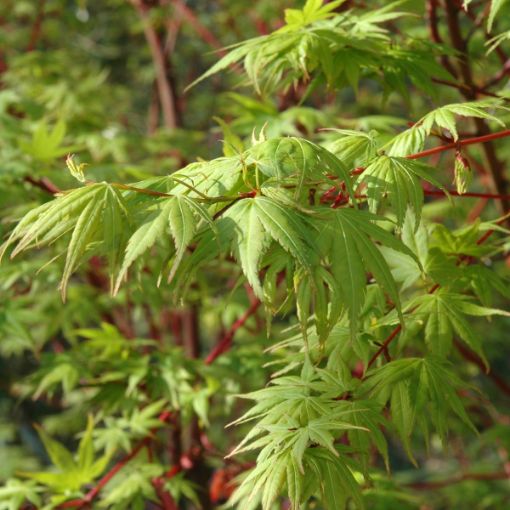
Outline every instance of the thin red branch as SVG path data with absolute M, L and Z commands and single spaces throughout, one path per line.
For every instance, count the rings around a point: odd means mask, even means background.
M 454 344 L 456 348 L 462 356 L 465 359 L 478 367 L 482 373 L 486 373 L 486 374 L 505 394 L 510 395 L 510 385 L 500 376 L 491 371 L 487 372 L 486 366 L 483 361 L 479 356 L 458 340 L 454 340 Z
M 459 197 L 470 197 L 501 200 L 510 200 L 510 195 L 504 195 L 485 193 L 472 192 L 460 193 L 454 190 L 447 190 L 448 194 Z M 437 196 L 446 196 L 446 192 L 441 190 L 424 190 L 424 195 Z
M 156 430 L 155 428 L 149 436 L 143 439 L 135 446 L 131 452 L 119 460 L 97 483 L 83 498 L 67 501 L 58 506 L 59 509 L 72 508 L 76 508 L 80 509 L 92 502 L 98 496 L 100 492 L 111 480 L 117 473 L 121 470 L 149 444 L 152 435 Z M 172 412 L 168 411 L 164 411 L 159 415 L 158 420 L 163 423 L 168 422 L 172 416 Z
M 483 90 L 487 90 L 486 89 L 495 85 L 504 78 L 510 75 L 510 59 L 508 59 L 503 65 L 498 73 L 483 86 Z
M 216 345 L 206 358 L 205 363 L 208 365 L 214 362 L 222 354 L 230 349 L 236 332 L 242 327 L 251 316 L 255 314 L 262 302 L 258 299 L 253 301 L 251 305 L 239 319 L 233 323 L 231 327 Z
M 429 24 L 429 29 L 432 41 L 433 41 L 437 44 L 444 44 L 440 34 L 439 29 L 439 19 L 438 14 L 439 0 L 427 0 L 427 12 Z M 453 77 L 457 77 L 457 73 L 455 69 L 451 63 L 447 55 L 441 55 L 440 58 L 442 64 L 444 68 L 448 70 Z
M 164 510 L 178 510 L 177 504 L 171 495 L 168 491 L 164 489 L 164 478 L 158 477 L 152 480 L 152 484 L 161 503 Z
M 34 186 L 39 188 L 44 191 L 53 195 L 62 191 L 59 188 L 47 178 L 43 177 L 39 179 L 34 178 L 30 176 L 25 176 L 24 180 Z
M 392 342 L 398 335 L 402 329 L 402 324 L 398 324 L 389 335 L 370 359 L 366 368 L 370 368 L 381 354 L 386 351 L 388 347 Z M 480 245 L 484 243 L 494 232 L 496 230 L 492 229 L 486 232 L 478 239 L 477 244 Z M 440 284 L 436 284 L 428 290 L 428 294 L 433 294 L 440 288 Z M 460 257 L 457 263 L 459 263 L 470 258 L 465 257 Z M 505 217 L 498 221 L 498 224 L 503 222 L 507 218 Z M 417 308 L 413 308 L 414 311 Z
M 446 20 L 448 27 L 448 31 L 452 45 L 458 53 L 457 63 L 457 67 L 459 71 L 459 79 L 470 89 L 461 91 L 464 97 L 469 101 L 476 100 L 478 93 L 477 86 L 474 80 L 467 39 L 463 37 L 459 16 L 462 11 L 462 3 L 455 0 L 444 0 L 444 4 L 446 15 Z M 493 144 L 487 138 L 487 142 L 483 147 L 486 161 L 491 174 L 493 191 L 499 194 L 506 194 L 507 190 L 507 182 L 502 163 L 499 159 Z M 486 121 L 481 118 L 473 118 L 474 123 L 480 136 L 489 136 L 492 134 Z M 510 201 L 503 200 L 498 203 L 498 209 L 503 213 L 510 208 Z
M 452 149 L 456 149 L 460 146 L 467 146 L 479 143 L 483 143 L 502 138 L 509 137 L 510 135 L 510 130 L 505 130 L 497 132 L 469 138 L 455 142 L 436 147 L 407 156 L 408 159 L 419 159 L 443 152 Z
M 25 51 L 29 52 L 34 50 L 40 37 L 41 33 L 42 25 L 44 18 L 44 13 L 46 0 L 39 0 L 38 11 L 37 10 L 36 18 L 32 27 L 30 38 L 29 42 Z
M 181 17 L 190 25 L 200 38 L 210 46 L 216 50 L 219 55 L 224 56 L 227 52 L 220 41 L 207 27 L 202 24 L 197 16 L 192 9 L 181 0 L 164 0 L 164 4 L 172 4 Z
M 402 329 L 402 325 L 398 324 L 391 333 L 385 340 L 371 358 L 368 363 L 367 368 L 370 368 L 377 359 L 382 353 L 386 352 L 388 347 L 390 344 L 400 332 Z
M 466 85 L 461 83 L 455 82 L 450 81 L 437 78 L 432 78 L 432 81 L 436 83 L 445 85 L 465 92 L 472 90 Z M 486 90 L 486 86 L 487 87 L 491 85 L 486 85 L 482 87 L 474 87 L 474 89 L 478 94 L 487 96 L 492 97 L 506 101 L 510 101 L 509 98 Z M 507 75 L 505 73 L 503 76 Z
M 130 0 L 137 11 L 142 23 L 144 32 L 151 54 L 156 75 L 156 81 L 165 124 L 167 128 L 172 129 L 176 128 L 178 124 L 178 116 L 175 101 L 175 94 L 167 72 L 167 65 L 164 50 L 159 37 L 151 22 L 148 10 L 150 9 L 144 4 L 143 0 Z
M 413 154 L 406 156 L 407 159 L 420 159 L 434 155 L 464 146 L 474 145 L 474 144 L 490 142 L 497 139 L 505 138 L 510 136 L 510 129 L 497 132 L 468 138 L 429 149 Z M 358 167 L 351 171 L 351 176 L 360 175 L 365 171 L 366 167 Z

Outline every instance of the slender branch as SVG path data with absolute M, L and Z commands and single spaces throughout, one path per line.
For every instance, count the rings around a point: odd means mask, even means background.
M 190 7 L 181 0 L 163 0 L 163 4 L 172 4 L 181 17 L 189 24 L 201 39 L 214 49 L 223 57 L 227 52 L 224 48 L 222 43 L 219 40 L 207 27 L 202 24 L 197 16 Z
M 494 133 L 490 133 L 461 140 L 426 150 L 407 156 L 408 159 L 418 159 L 426 157 L 463 146 L 473 145 L 473 144 L 490 142 L 490 141 L 510 136 L 510 129 Z
M 34 50 L 40 37 L 41 33 L 42 23 L 44 19 L 44 12 L 45 8 L 46 0 L 39 0 L 38 10 L 37 13 L 36 18 L 32 27 L 30 38 L 29 42 L 26 49 L 27 52 L 30 52 Z
M 398 324 L 389 335 L 370 359 L 366 368 L 370 368 L 381 354 L 386 351 L 388 347 L 392 342 L 398 335 L 402 329 L 402 324 Z M 481 245 L 493 234 L 495 230 L 491 229 L 484 233 L 477 241 L 477 245 Z M 433 294 L 440 288 L 440 284 L 436 284 L 428 290 L 428 294 Z M 463 260 L 469 259 L 469 257 L 461 257 L 457 260 L 459 265 Z M 505 216 L 497 222 L 497 224 L 501 223 L 506 220 L 506 216 Z M 416 307 L 411 310 L 412 311 L 416 309 Z
M 483 87 L 484 90 L 495 85 L 505 77 L 510 75 L 510 59 L 508 59 L 503 65 L 500 70 L 492 79 L 487 82 L 486 83 Z
M 216 345 L 206 358 L 205 363 L 208 365 L 214 362 L 220 355 L 229 350 L 232 344 L 235 334 L 258 309 L 261 304 L 261 300 L 256 299 L 241 317 L 233 323 L 231 327 Z
M 38 179 L 34 178 L 30 176 L 25 176 L 24 180 L 34 186 L 39 188 L 44 191 L 53 195 L 62 192 L 52 181 L 45 177 Z
M 508 129 L 493 133 L 485 134 L 481 136 L 476 136 L 439 146 L 406 156 L 407 159 L 420 159 L 434 155 L 464 146 L 474 145 L 474 144 L 490 142 L 494 140 L 503 138 L 510 137 L 510 129 Z M 357 167 L 349 173 L 353 176 L 362 174 L 367 169 L 364 167 Z
M 162 477 L 158 477 L 152 480 L 152 484 L 162 504 L 163 510 L 178 510 L 177 504 L 169 492 L 164 489 L 164 481 Z
M 423 189 L 424 195 L 431 196 L 437 196 L 446 197 L 448 194 L 454 196 L 462 198 L 479 198 L 501 200 L 510 200 L 510 195 L 501 195 L 485 193 L 470 192 L 462 193 L 462 194 L 455 190 L 433 190 Z M 325 203 L 332 198 L 328 195 L 326 195 L 327 191 L 321 199 L 321 203 Z M 367 199 L 369 195 L 363 194 L 356 194 L 355 197 L 357 199 Z M 336 204 L 338 197 L 343 198 L 341 192 L 334 201 L 334 205 Z M 348 197 L 345 197 L 346 202 Z
M 144 4 L 143 0 L 130 0 L 137 11 L 142 22 L 144 32 L 151 54 L 156 74 L 156 79 L 165 125 L 167 128 L 172 129 L 176 128 L 178 124 L 177 113 L 175 101 L 175 94 L 167 74 L 166 61 L 163 48 L 159 37 L 151 22 L 148 12 L 149 8 Z
M 151 431 L 150 435 L 143 439 L 134 447 L 132 451 L 117 462 L 99 481 L 83 498 L 67 501 L 58 506 L 59 509 L 72 508 L 76 508 L 80 509 L 92 502 L 98 496 L 100 492 L 111 480 L 117 473 L 121 470 L 149 444 L 152 435 L 157 429 Z M 158 418 L 159 422 L 166 423 L 171 419 L 172 415 L 171 411 L 165 411 L 160 414 Z
M 486 366 L 481 358 L 467 347 L 459 341 L 455 339 L 454 344 L 456 348 L 462 356 L 463 358 L 477 366 L 481 372 L 486 374 L 505 394 L 510 395 L 510 385 L 503 378 L 491 371 L 487 372 Z
M 450 81 L 437 78 L 432 78 L 432 81 L 436 83 L 445 85 L 465 92 L 471 90 L 467 85 L 461 83 L 455 82 Z M 478 94 L 496 98 L 505 101 L 510 101 L 510 98 L 491 92 L 485 89 L 490 85 L 486 85 L 482 87 L 476 87 L 474 88 Z
M 490 199 L 503 200 L 510 200 L 510 195 L 500 195 L 496 194 L 484 193 L 472 192 L 460 193 L 455 190 L 449 190 L 445 191 L 439 190 L 423 190 L 425 195 L 436 196 L 446 196 L 447 193 L 453 196 L 461 197 L 470 197 Z
M 454 0 L 445 0 L 444 2 L 450 38 L 453 46 L 459 52 L 458 65 L 459 72 L 463 82 L 469 89 L 460 91 L 467 100 L 474 100 L 477 96 L 477 87 L 474 81 L 468 51 L 467 41 L 463 38 L 459 20 L 459 14 L 461 11 L 461 6 Z M 494 147 L 492 143 L 487 143 L 483 147 L 489 170 L 491 174 L 494 191 L 502 195 L 506 193 L 507 183 L 503 170 L 501 161 L 498 158 Z M 479 118 L 475 118 L 474 122 L 478 131 L 479 135 L 491 135 L 490 130 L 484 119 Z M 505 200 L 500 202 L 500 207 L 501 213 L 509 209 L 510 202 Z
M 438 0 L 427 0 L 427 12 L 429 23 L 429 29 L 432 40 L 437 44 L 444 44 L 440 34 L 439 29 L 439 19 L 437 11 L 439 6 Z M 448 70 L 453 77 L 457 77 L 457 73 L 454 67 L 451 63 L 447 55 L 441 55 L 440 58 L 442 64 L 444 68 Z

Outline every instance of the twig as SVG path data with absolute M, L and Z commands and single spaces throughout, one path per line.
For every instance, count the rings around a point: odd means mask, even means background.
M 192 9 L 181 0 L 163 0 L 162 4 L 171 4 L 180 15 L 193 29 L 200 37 L 206 43 L 217 51 L 219 55 L 224 56 L 227 52 L 217 37 L 206 27 L 202 24 Z
M 471 89 L 469 87 L 461 83 L 454 82 L 433 77 L 431 80 L 436 83 L 445 85 L 465 92 Z M 474 87 L 474 89 L 478 94 L 496 98 L 505 101 L 510 101 L 510 98 L 491 92 L 485 89 L 489 86 L 488 84 L 482 87 Z
M 402 324 L 398 324 L 393 330 L 390 334 L 381 345 L 379 349 L 374 354 L 371 358 L 368 363 L 367 368 L 370 368 L 381 354 L 386 351 L 387 348 L 398 335 L 402 329 Z M 481 236 L 477 241 L 477 245 L 481 245 L 494 233 L 495 229 L 490 229 Z M 436 284 L 428 290 L 428 294 L 433 294 L 440 288 L 440 284 Z M 466 257 L 459 257 L 458 264 L 467 258 Z M 506 216 L 497 222 L 498 224 L 506 220 Z M 417 309 L 415 307 L 413 310 Z
M 41 33 L 42 24 L 44 17 L 44 13 L 46 0 L 39 0 L 38 10 L 37 13 L 36 18 L 32 27 L 30 38 L 28 45 L 27 44 L 26 52 L 30 52 L 34 50 L 40 37 Z
M 508 395 L 510 395 L 510 386 L 503 378 L 491 371 L 487 372 L 486 366 L 481 358 L 477 354 L 472 351 L 459 341 L 455 339 L 454 344 L 457 349 L 463 358 L 477 366 L 481 371 L 481 372 L 486 374 L 502 391 Z
M 146 447 L 149 443 L 152 435 L 157 429 L 154 429 L 149 436 L 143 439 L 134 447 L 132 451 L 117 462 L 99 481 L 83 498 L 67 501 L 56 507 L 60 509 L 71 508 L 76 508 L 80 509 L 92 502 L 99 494 L 102 489 L 110 482 L 112 478 Z M 172 416 L 171 411 L 165 411 L 159 415 L 158 420 L 163 423 L 168 422 Z
M 432 40 L 437 44 L 443 44 L 443 41 L 440 35 L 439 28 L 439 20 L 437 12 L 439 5 L 438 0 L 427 0 L 427 11 L 429 23 L 429 29 L 431 36 Z M 441 55 L 440 59 L 443 66 L 453 77 L 457 77 L 457 73 L 455 69 L 451 63 L 447 55 Z
M 261 300 L 256 299 L 241 317 L 233 323 L 231 327 L 227 332 L 220 340 L 206 358 L 205 363 L 208 365 L 215 361 L 220 355 L 229 350 L 232 344 L 233 338 L 236 333 L 255 312 L 257 311 L 261 304 Z
M 152 484 L 161 503 L 164 510 L 178 510 L 176 503 L 170 493 L 164 489 L 164 478 L 158 477 L 152 480 Z
M 424 190 L 424 195 L 437 196 L 446 196 L 447 193 L 453 196 L 461 197 L 471 197 L 488 199 L 505 200 L 510 200 L 510 195 L 502 195 L 487 193 L 470 192 L 460 193 L 454 190 L 449 190 L 445 191 L 439 190 Z
M 48 193 L 54 195 L 62 191 L 52 182 L 48 178 L 44 177 L 37 179 L 30 176 L 25 176 L 24 180 L 34 186 L 39 188 Z
M 453 46 L 459 53 L 458 66 L 460 76 L 464 84 L 468 86 L 470 90 L 460 90 L 467 100 L 474 100 L 477 96 L 477 87 L 473 79 L 470 61 L 469 62 L 467 42 L 462 36 L 459 19 L 460 6 L 453 0 L 445 0 L 445 9 L 450 38 Z M 506 194 L 507 183 L 500 160 L 498 158 L 494 147 L 492 143 L 488 143 L 483 146 L 484 152 L 492 178 L 494 191 L 502 195 Z M 486 122 L 480 118 L 475 118 L 474 122 L 478 131 L 479 135 L 491 135 L 490 130 Z M 502 213 L 510 208 L 510 202 L 505 200 L 500 202 L 500 209 Z
M 485 143 L 494 140 L 510 136 L 510 130 L 505 130 L 494 133 L 490 133 L 479 136 L 473 137 L 436 147 L 407 156 L 408 159 L 418 159 L 426 157 L 446 151 L 458 148 L 458 146 L 466 146 L 481 143 Z
M 165 126 L 170 129 L 175 129 L 178 125 L 178 119 L 175 101 L 175 94 L 167 74 L 166 62 L 163 47 L 156 31 L 152 25 L 148 12 L 149 8 L 143 3 L 143 0 L 130 0 L 137 11 L 142 22 L 145 37 L 149 46 L 156 74 L 156 79 L 163 115 Z

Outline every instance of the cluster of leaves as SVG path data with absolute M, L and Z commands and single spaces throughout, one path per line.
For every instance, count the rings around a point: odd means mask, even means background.
M 309 0 L 302 9 L 286 9 L 285 14 L 285 25 L 269 35 L 253 38 L 233 46 L 232 50 L 208 70 L 199 80 L 204 79 L 241 61 L 247 76 L 259 94 L 265 95 L 281 88 L 285 89 L 303 80 L 307 81 L 314 75 L 310 87 L 314 88 L 322 83 L 331 88 L 339 88 L 347 84 L 356 89 L 360 80 L 366 77 L 374 78 L 381 81 L 388 89 L 406 93 L 406 81 L 408 77 L 418 86 L 430 92 L 434 87 L 430 79 L 431 72 L 439 76 L 445 76 L 445 72 L 435 61 L 433 48 L 424 42 L 400 45 L 389 37 L 388 30 L 380 25 L 405 15 L 395 9 L 404 3 L 400 1 L 387 4 L 382 8 L 359 14 L 348 11 L 339 16 L 334 10 L 346 1 L 339 0 L 323 4 L 322 0 Z
M 435 82 L 452 78 L 439 62 L 455 53 L 444 45 L 429 42 L 399 1 L 378 8 L 350 9 L 345 1 L 307 0 L 301 8 L 286 8 L 284 26 L 234 45 L 195 84 L 229 67 L 244 70 L 246 81 L 262 99 L 228 92 L 219 106 L 230 122 L 217 118 L 194 138 L 195 124 L 134 138 L 128 125 L 111 123 L 97 94 L 86 108 L 85 96 L 104 86 L 113 111 L 127 90 L 118 76 L 112 81 L 98 68 L 71 65 L 80 52 L 51 52 L 47 60 L 31 51 L 12 59 L 0 92 L 0 117 L 9 128 L 0 143 L 2 193 L 6 199 L 1 289 L 13 299 L 0 307 L 0 355 L 13 363 L 6 386 L 7 398 L 44 406 L 44 426 L 28 432 L 33 449 L 52 468 L 22 469 L 0 489 L 0 509 L 19 510 L 27 503 L 46 510 L 91 505 L 117 510 L 157 505 L 212 508 L 228 497 L 238 508 L 271 510 L 287 499 L 292 508 L 418 509 L 423 501 L 412 490 L 422 477 L 405 466 L 427 466 L 427 451 L 443 462 L 449 447 L 463 451 L 463 439 L 484 432 L 476 445 L 483 450 L 505 420 L 504 410 L 477 395 L 477 375 L 498 363 L 497 327 L 507 324 L 508 270 L 502 262 L 510 247 L 503 219 L 465 223 L 469 211 L 449 194 L 451 173 L 456 186 L 451 195 L 465 195 L 484 184 L 472 175 L 480 160 L 461 147 L 468 126 L 504 127 L 508 111 L 502 98 L 465 101 L 439 94 Z M 142 30 L 131 18 L 137 11 L 152 53 L 171 9 L 168 2 L 131 2 L 135 8 L 110 0 L 106 20 L 119 7 L 132 33 Z M 423 151 L 438 138 L 456 151 L 455 161 L 444 157 L 441 166 L 421 157 L 446 151 Z M 175 1 L 174 10 L 210 41 L 210 32 L 187 6 Z M 194 145 L 219 131 L 224 135 L 223 155 Z M 418 120 L 398 134 L 394 129 L 407 124 L 396 116 L 411 105 Z M 32 185 L 55 196 L 16 202 Z M 27 74 L 33 61 L 44 77 L 30 85 L 16 82 Z M 472 455 L 474 466 L 495 465 L 493 450 Z M 487 28 L 492 31 L 505 5 L 492 1 Z M 69 189 L 70 176 L 62 172 L 63 156 L 74 151 L 81 157 L 67 156 L 67 167 L 80 186 Z M 383 108 L 371 96 L 382 98 L 393 116 L 362 115 Z M 437 508 L 462 501 L 462 493 L 446 494 Z M 455 347 L 478 365 L 479 372 L 458 361 Z M 240 329 L 249 340 L 224 354 Z M 485 320 L 494 316 L 490 339 L 484 337 Z M 505 493 L 497 491 L 490 503 L 505 505 Z M 443 194 L 444 200 L 427 202 L 427 191 Z M 65 64 L 72 72 L 50 86 Z M 89 8 L 79 2 L 76 19 L 84 18 Z M 322 96 L 340 92 L 329 106 Z M 58 303 L 54 289 L 58 280 L 63 304 Z M 222 429 L 231 414 L 236 414 L 227 433 Z M 11 198 L 6 186 L 21 182 Z M 168 143 L 178 146 L 168 162 Z M 162 84 L 157 65 L 154 91 Z M 254 403 L 246 409 L 234 395 Z M 60 115 L 47 114 L 61 101 Z M 124 38 L 114 30 L 111 45 Z M 223 23 L 233 23 L 234 6 Z M 431 110 L 429 96 L 442 105 Z

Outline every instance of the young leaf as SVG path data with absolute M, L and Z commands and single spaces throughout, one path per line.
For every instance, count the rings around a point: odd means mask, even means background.
M 396 214 L 398 226 L 403 224 L 408 206 L 411 206 L 416 216 L 415 229 L 419 225 L 423 203 L 423 192 L 420 179 L 426 180 L 435 186 L 444 190 L 443 185 L 432 176 L 432 168 L 420 162 L 404 158 L 380 156 L 370 164 L 360 176 L 359 182 L 367 185 L 368 204 L 371 212 L 376 212 L 386 196 Z

